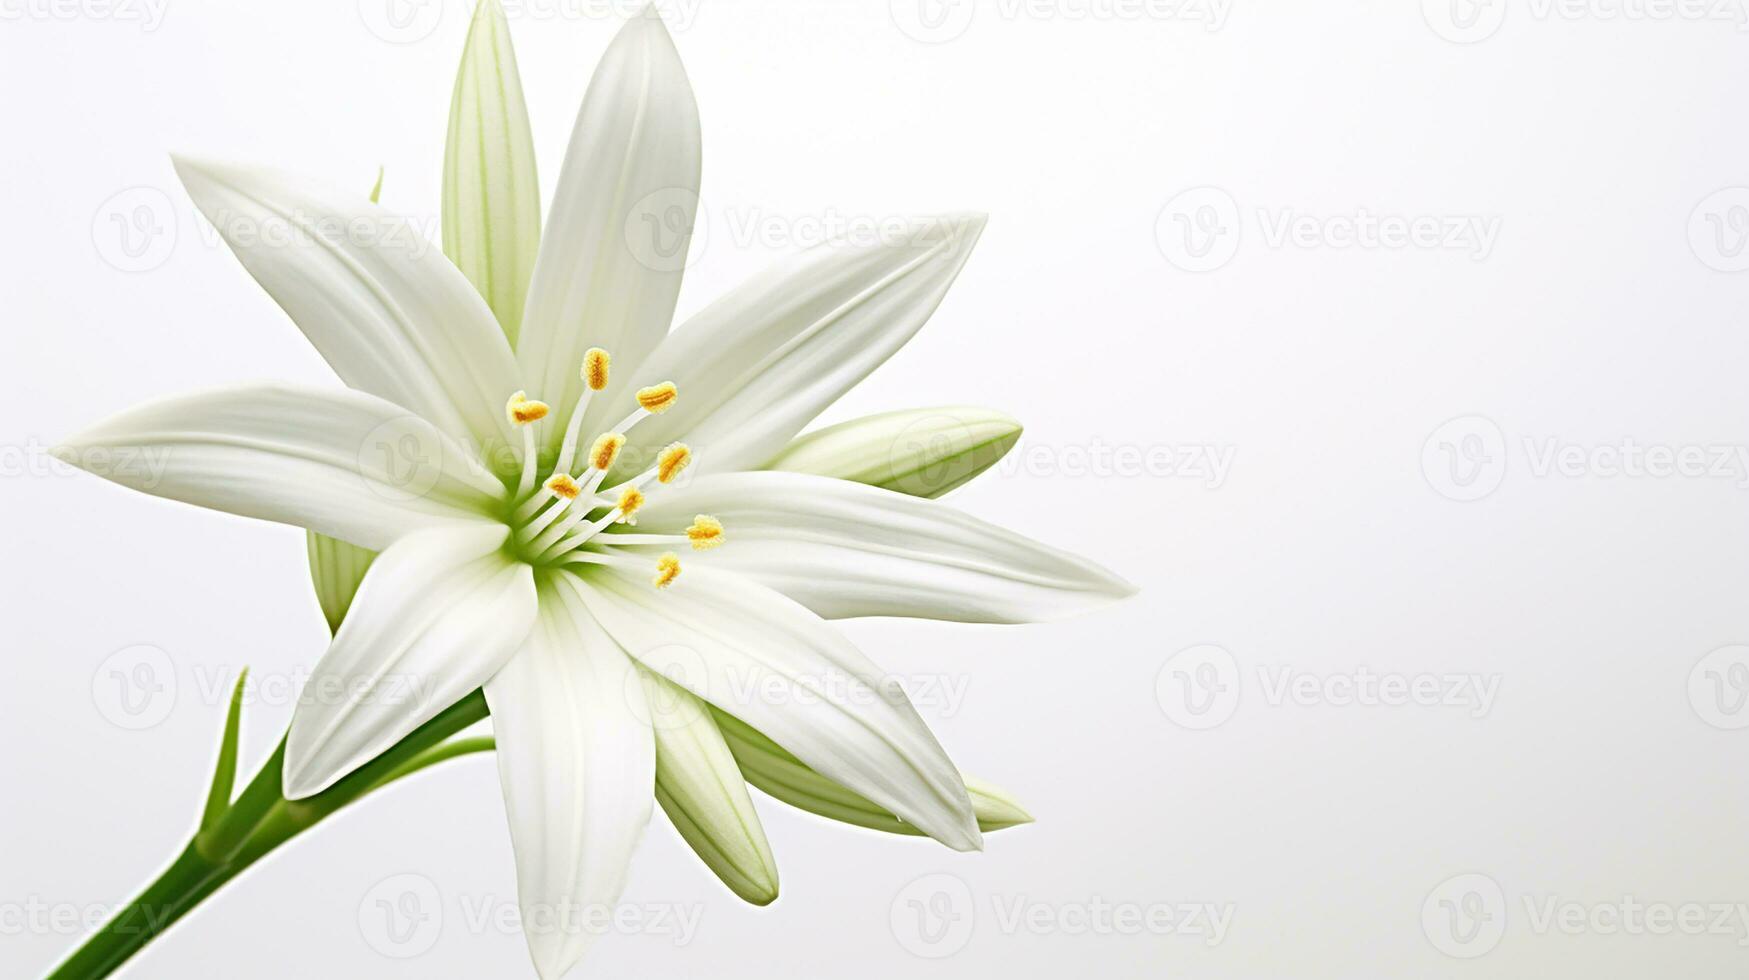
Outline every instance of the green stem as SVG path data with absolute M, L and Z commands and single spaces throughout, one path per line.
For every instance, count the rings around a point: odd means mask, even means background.
M 98 980 L 109 975 L 204 900 L 269 853 L 352 802 L 418 770 L 456 756 L 490 748 L 490 739 L 462 739 L 446 745 L 445 740 L 488 716 L 484 695 L 476 691 L 422 726 L 400 742 L 320 794 L 303 800 L 287 801 L 281 793 L 281 771 L 284 755 L 283 740 L 234 803 L 194 837 L 161 873 L 135 899 L 120 908 L 45 980 Z

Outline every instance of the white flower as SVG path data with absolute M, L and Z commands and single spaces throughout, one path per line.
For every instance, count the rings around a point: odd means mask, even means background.
M 183 184 L 247 267 L 351 388 L 257 385 L 159 401 L 110 419 L 60 447 L 61 458 L 148 493 L 307 529 L 379 551 L 312 682 L 352 696 L 299 704 L 288 737 L 283 787 L 292 800 L 320 792 L 473 690 L 484 687 L 493 717 L 526 922 L 614 903 L 654 798 L 700 797 L 753 825 L 751 863 L 770 862 L 715 711 L 745 726 L 736 743 L 765 738 L 808 768 L 958 851 L 982 846 L 966 785 L 901 689 L 824 621 L 845 616 L 901 616 L 1011 623 L 1076 611 L 1132 591 L 1108 572 L 925 499 L 821 475 L 763 470 L 813 418 L 919 330 L 958 273 L 984 224 L 980 216 L 935 221 L 902 242 L 821 245 L 756 278 L 669 333 L 681 272 L 639 254 L 640 219 L 684 213 L 681 248 L 690 229 L 700 168 L 697 108 L 670 38 L 653 13 L 633 18 L 607 52 L 583 104 L 543 240 L 516 74 L 496 4 L 482 3 L 457 91 L 445 192 L 471 191 L 446 203 L 445 248 L 467 272 L 421 242 L 355 233 L 395 222 L 373 203 L 262 170 L 177 160 Z M 586 929 L 529 929 L 530 948 L 542 976 L 557 977 L 584 954 Z M 108 463 L 145 450 L 166 463 L 154 474 Z M 417 698 L 380 697 L 389 681 L 412 678 Z M 824 692 L 825 696 L 748 696 L 773 690 Z

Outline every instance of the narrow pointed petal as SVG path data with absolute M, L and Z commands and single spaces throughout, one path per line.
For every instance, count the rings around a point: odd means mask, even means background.
M 619 645 L 648 668 L 754 726 L 816 770 L 870 798 L 956 850 L 974 850 L 982 846 L 963 781 L 895 679 L 885 675 L 825 622 L 784 597 L 738 576 L 689 567 L 672 586 L 658 592 L 645 574 L 600 567 L 593 569 L 584 601 Z
M 946 406 L 889 412 L 867 416 L 832 425 L 796 438 L 766 465 L 766 469 L 806 473 L 852 481 L 924 498 L 938 498 L 968 482 L 1003 459 L 1022 435 L 1022 424 L 1005 414 L 973 406 Z
M 174 165 L 190 196 L 255 279 L 271 295 L 346 383 L 422 415 L 447 435 L 483 453 L 493 451 L 511 436 L 501 410 L 506 396 L 521 387 L 512 354 L 489 309 L 476 290 L 412 222 L 350 193 L 270 170 L 177 158 Z
M 308 556 L 313 586 L 320 606 L 332 634 L 337 632 L 365 575 L 378 553 L 316 532 L 306 532 Z
M 693 562 L 744 575 L 786 595 L 824 617 L 892 616 L 981 623 L 1041 622 L 1076 614 L 1134 594 L 1133 586 L 1092 562 L 976 519 L 948 505 L 846 481 L 804 474 L 765 472 L 708 475 L 658 494 L 639 513 L 639 532 L 679 533 L 701 512 L 721 521 L 727 543 Z
M 294 712 L 286 744 L 284 791 L 287 799 L 300 799 L 322 791 L 485 683 L 518 651 L 535 621 L 538 603 L 531 568 L 500 553 L 509 529 L 482 525 L 431 530 L 408 536 L 385 550 L 368 570 L 352 608 L 330 646 L 316 666 L 307 690 Z
M 673 409 L 641 424 L 632 441 L 640 451 L 681 438 L 698 447 L 700 472 L 758 468 L 771 459 L 824 408 L 869 374 L 911 338 L 935 310 L 969 256 L 985 224 L 981 214 L 922 218 L 910 231 L 892 234 L 880 242 L 831 241 L 793 256 L 713 303 L 674 331 L 640 368 L 628 373 L 628 383 L 676 382 L 681 396 Z M 626 460 L 643 459 L 647 453 L 634 451 Z
M 458 521 L 482 523 L 505 491 L 466 451 L 408 410 L 361 392 L 274 384 L 242 386 L 152 402 L 121 413 L 65 441 L 54 453 L 65 462 L 142 492 L 248 517 L 296 525 L 372 549 L 381 549 L 409 532 Z
M 568 410 L 584 390 L 579 371 L 587 348 L 600 346 L 613 354 L 615 379 L 629 375 L 665 335 L 670 326 L 696 210 L 701 163 L 700 129 L 695 99 L 675 47 L 653 6 L 629 20 L 605 53 L 591 81 L 573 131 L 533 275 L 517 351 L 529 388 L 543 399 Z M 618 382 L 595 404 L 626 410 L 612 394 L 625 390 Z M 545 433 L 550 450 L 562 434 L 557 426 Z
M 752 727 L 713 708 L 721 734 L 749 783 L 768 795 L 803 810 L 838 821 L 886 832 L 908 835 L 921 835 L 921 831 L 868 799 L 819 774 Z M 973 777 L 963 778 L 981 831 L 986 833 L 1032 822 L 1032 818 L 1008 793 Z
M 444 252 L 486 299 L 513 348 L 520 328 L 523 307 L 540 240 L 540 202 L 534 152 L 524 98 L 507 22 L 499 0 L 480 0 L 470 26 L 452 98 L 444 163 L 442 229 Z
M 745 780 L 708 707 L 695 696 L 662 677 L 640 668 L 656 740 L 656 798 L 682 837 L 705 863 L 738 897 L 757 905 L 767 905 L 778 896 L 778 873 L 766 836 L 748 793 Z
M 641 683 L 629 658 L 598 626 L 578 598 L 579 582 L 564 572 L 542 582 L 539 619 L 521 651 L 484 686 L 496 734 L 499 767 L 515 855 L 525 935 L 540 976 L 555 980 L 580 961 L 594 937 L 596 923 L 610 920 L 625 882 L 628 864 L 651 815 L 656 756 Z

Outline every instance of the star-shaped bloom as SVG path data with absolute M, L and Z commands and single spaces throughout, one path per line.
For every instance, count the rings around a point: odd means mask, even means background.
M 806 425 L 913 336 L 942 300 L 984 226 L 981 216 L 946 216 L 880 242 L 827 242 L 753 279 L 669 332 L 700 180 L 700 140 L 695 101 L 671 39 L 653 12 L 633 18 L 607 51 L 584 100 L 543 236 L 516 70 L 497 4 L 481 3 L 457 88 L 446 177 L 445 256 L 416 237 L 381 233 L 405 225 L 372 202 L 267 170 L 177 159 L 183 185 L 249 271 L 350 387 L 246 386 L 154 402 L 103 422 L 61 446 L 61 458 L 145 492 L 257 519 L 288 523 L 377 552 L 311 684 L 347 695 L 300 702 L 285 745 L 284 794 L 298 800 L 326 788 L 480 687 L 491 709 L 529 942 L 539 973 L 554 978 L 579 960 L 591 936 L 579 913 L 614 904 L 655 799 L 747 828 L 728 863 L 755 879 L 736 888 L 770 899 L 776 880 L 732 750 L 760 743 L 782 764 L 827 779 L 847 800 L 962 851 L 982 846 L 968 786 L 897 684 L 826 622 L 856 616 L 906 616 L 970 622 L 1022 622 L 1079 611 L 1132 591 L 1104 569 L 925 499 L 844 479 L 768 469 Z M 165 462 L 160 472 L 112 464 L 141 451 Z

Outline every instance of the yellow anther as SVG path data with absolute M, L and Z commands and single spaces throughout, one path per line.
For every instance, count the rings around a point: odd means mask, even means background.
M 611 357 L 607 351 L 598 347 L 591 349 L 586 353 L 581 375 L 590 390 L 599 391 L 607 387 Z
M 700 514 L 695 516 L 694 522 L 686 530 L 686 534 L 694 550 L 703 551 L 717 547 L 724 543 L 724 530 L 720 520 L 710 515 Z
M 525 391 L 517 391 L 509 400 L 506 407 L 506 415 L 512 423 L 518 425 L 527 425 L 545 418 L 550 413 L 550 406 L 543 402 L 528 399 Z
M 590 466 L 597 471 L 605 471 L 611 468 L 626 441 L 626 437 L 622 434 L 610 432 L 601 435 L 594 443 L 589 456 Z
M 643 493 L 635 487 L 627 487 L 621 494 L 617 507 L 621 520 L 628 521 L 644 503 L 645 497 Z
M 639 389 L 636 397 L 641 407 L 652 414 L 660 414 L 672 406 L 678 398 L 677 386 L 670 381 L 658 385 Z
M 581 488 L 569 474 L 560 473 L 554 475 L 546 482 L 545 487 L 554 494 L 567 500 L 575 500 L 581 493 Z
M 677 555 L 670 553 L 665 553 L 657 561 L 657 573 L 653 580 L 653 584 L 658 588 L 665 588 L 672 584 L 679 575 L 681 568 Z
M 682 443 L 673 443 L 660 452 L 658 459 L 657 478 L 663 485 L 672 482 L 689 464 L 691 456 L 690 448 Z

